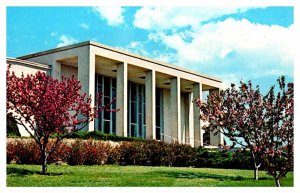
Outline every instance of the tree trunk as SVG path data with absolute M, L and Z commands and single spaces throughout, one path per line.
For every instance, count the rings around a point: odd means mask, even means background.
M 47 158 L 46 147 L 42 147 L 41 150 L 42 165 L 42 174 L 46 174 L 47 172 Z
M 254 179 L 257 180 L 258 180 L 258 167 L 255 166 L 254 173 Z
M 280 180 L 279 179 L 275 179 L 276 183 L 276 186 L 279 187 L 280 187 Z
M 258 164 L 257 163 L 256 158 L 253 152 L 251 152 L 253 164 L 254 164 L 254 179 L 257 180 L 258 180 L 258 171 L 259 173 L 258 169 L 260 168 L 261 164 L 262 163 Z

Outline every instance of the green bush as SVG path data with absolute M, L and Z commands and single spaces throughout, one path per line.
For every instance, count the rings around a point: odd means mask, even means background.
M 90 131 L 92 132 L 86 131 L 79 131 L 70 135 L 68 138 L 79 139 L 92 139 L 101 140 L 122 141 L 145 141 L 145 140 L 141 138 L 131 137 L 124 137 L 111 134 L 107 134 L 97 131 Z
M 85 140 L 79 138 L 75 140 L 65 140 L 58 146 L 56 151 L 48 158 L 48 163 L 56 163 L 59 161 L 71 165 L 99 165 L 108 164 L 131 165 L 160 166 L 189 167 L 201 167 L 222 168 L 251 169 L 250 152 L 245 150 L 241 151 L 222 151 L 214 149 L 201 148 L 194 148 L 190 146 L 181 144 L 170 144 L 163 142 L 154 140 L 134 141 L 124 141 L 114 145 L 98 140 L 89 139 Z M 39 154 L 40 155 L 38 147 L 33 139 L 10 139 L 7 143 L 7 163 L 15 162 L 21 164 L 40 164 Z M 86 137 L 86 135 L 82 133 L 76 133 L 82 137 Z M 49 143 L 53 143 L 53 139 Z

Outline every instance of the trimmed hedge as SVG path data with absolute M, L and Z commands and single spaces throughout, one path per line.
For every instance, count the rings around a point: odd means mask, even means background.
M 168 144 L 164 142 L 154 140 L 136 141 L 130 142 L 126 141 L 115 144 L 114 145 L 108 142 L 90 139 L 86 140 L 78 139 L 75 140 L 65 139 L 58 147 L 54 154 L 48 159 L 48 163 L 55 163 L 73 165 L 99 165 L 108 164 L 131 165 L 158 166 L 191 167 L 233 168 L 240 169 L 251 169 L 250 154 L 248 151 L 235 151 L 233 152 L 202 148 L 193 148 L 189 145 L 175 144 Z M 7 163 L 30 164 L 40 164 L 40 155 L 38 147 L 33 139 L 9 139 L 7 142 Z
M 86 131 L 80 131 L 76 132 L 67 137 L 67 139 L 91 139 L 107 141 L 107 140 L 119 142 L 122 141 L 144 141 L 146 140 L 142 138 L 132 137 L 124 137 L 111 134 L 108 134 L 97 131 L 90 131 L 92 132 Z M 30 137 L 23 136 L 21 137 L 12 133 L 8 133 L 7 136 L 7 138 L 32 138 Z M 50 137 L 53 138 L 57 136 L 53 135 Z
M 70 139 L 90 139 L 101 140 L 108 141 L 106 140 L 117 141 L 145 141 L 144 139 L 135 137 L 124 137 L 111 134 L 108 134 L 97 131 L 90 131 L 92 132 L 86 131 L 79 131 L 74 133 L 67 137 Z

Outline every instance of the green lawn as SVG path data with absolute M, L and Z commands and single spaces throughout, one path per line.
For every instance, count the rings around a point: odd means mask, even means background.
M 249 170 L 218 169 L 206 168 L 187 168 L 165 167 L 128 166 L 107 165 L 101 166 L 77 166 L 55 165 L 49 165 L 48 168 L 49 175 L 40 175 L 39 172 L 42 166 L 36 165 L 23 165 L 9 164 L 7 167 L 7 186 L 11 187 L 22 186 L 20 187 L 45 186 L 84 186 L 95 187 L 108 186 L 112 187 L 121 186 L 138 186 L 140 187 L 159 186 L 163 187 L 180 186 L 184 187 L 191 186 L 197 187 L 202 186 L 208 187 L 209 186 L 217 187 L 228 186 L 275 186 L 273 178 L 267 175 L 262 170 L 260 173 L 260 180 L 256 181 L 252 179 L 253 171 Z M 281 181 L 282 186 L 293 186 L 293 173 L 289 173 L 285 179 Z

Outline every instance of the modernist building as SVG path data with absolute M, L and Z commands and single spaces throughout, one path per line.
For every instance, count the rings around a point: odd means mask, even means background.
M 82 85 L 83 91 L 91 95 L 94 102 L 96 93 L 100 92 L 104 93 L 104 103 L 110 102 L 112 98 L 117 97 L 116 103 L 112 105 L 112 108 L 120 108 L 119 112 L 102 112 L 97 120 L 89 124 L 86 130 L 91 131 L 97 130 L 102 132 L 124 136 L 140 137 L 144 138 L 161 140 L 169 142 L 176 141 L 194 146 L 212 145 L 216 146 L 223 143 L 223 135 L 210 133 L 205 134 L 201 127 L 203 123 L 199 119 L 199 110 L 193 102 L 194 98 L 201 98 L 204 92 L 218 92 L 222 82 L 216 78 L 198 73 L 172 65 L 103 45 L 95 42 L 88 41 L 76 44 L 18 57 L 17 59 L 7 59 L 12 65 L 11 69 L 18 73 L 34 73 L 39 70 L 46 72 L 55 78 L 60 79 L 62 76 L 69 77 L 74 74 L 77 79 L 81 81 Z M 24 130 L 21 134 L 25 135 Z

